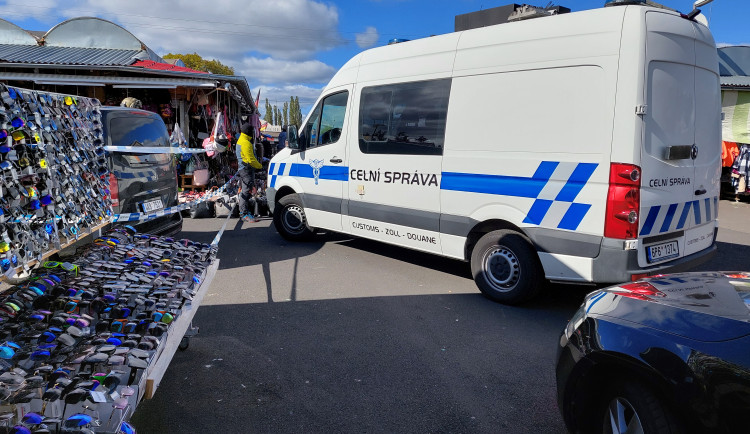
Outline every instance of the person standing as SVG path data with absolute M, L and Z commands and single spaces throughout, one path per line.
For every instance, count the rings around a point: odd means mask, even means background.
M 254 147 L 254 128 L 250 123 L 246 123 L 241 126 L 241 133 L 237 143 L 236 149 L 238 161 L 238 177 L 240 181 L 239 207 L 240 217 L 243 221 L 248 221 L 259 222 L 258 203 L 254 196 L 256 192 L 255 179 L 255 173 L 256 169 L 261 169 L 262 165 L 255 156 Z M 248 212 L 251 201 L 253 206 L 253 213 Z
M 287 133 L 287 127 L 285 124 L 283 127 L 282 125 L 282 130 L 278 137 L 277 151 L 275 152 L 278 152 L 282 150 L 286 147 Z

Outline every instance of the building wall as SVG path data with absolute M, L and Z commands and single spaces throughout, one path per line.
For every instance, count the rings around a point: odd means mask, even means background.
M 722 141 L 742 143 L 750 143 L 750 88 L 748 91 L 740 90 L 722 90 L 722 110 L 724 117 L 722 124 Z

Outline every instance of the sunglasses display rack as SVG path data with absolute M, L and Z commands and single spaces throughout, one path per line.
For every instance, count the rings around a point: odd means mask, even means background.
M 83 246 L 66 262 L 45 262 L 33 271 L 29 279 L 0 294 L 0 432 L 27 433 L 130 433 L 136 430 L 128 422 L 140 400 L 153 395 L 173 356 L 192 326 L 192 320 L 219 266 L 216 245 L 140 234 L 130 225 L 109 230 L 90 244 Z
M 4 276 L 13 278 L 17 274 L 24 274 L 45 258 L 91 232 L 97 231 L 110 222 L 112 214 L 110 193 L 108 189 L 108 166 L 103 143 L 100 104 L 97 99 L 10 87 L 0 84 L 0 268 Z

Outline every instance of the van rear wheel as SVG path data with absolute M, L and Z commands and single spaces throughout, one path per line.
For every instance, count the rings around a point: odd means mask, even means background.
M 475 281 L 481 292 L 487 297 L 495 301 L 506 304 L 518 304 L 533 298 L 540 290 L 544 282 L 542 268 L 533 246 L 519 233 L 509 230 L 496 230 L 481 237 L 472 250 L 471 261 L 471 270 Z
M 308 226 L 304 208 L 298 194 L 290 194 L 281 198 L 274 210 L 273 218 L 275 227 L 281 236 L 290 241 L 302 241 L 310 239 L 315 232 Z

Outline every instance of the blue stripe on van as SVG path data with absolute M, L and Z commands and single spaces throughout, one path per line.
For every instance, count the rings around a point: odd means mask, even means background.
M 554 201 L 550 200 L 545 200 L 537 199 L 532 205 L 532 206 L 523 222 L 532 224 L 541 225 L 542 221 L 546 215 Z
M 684 207 L 676 228 L 674 229 L 678 230 L 682 229 L 685 225 L 690 210 L 692 206 L 692 202 L 688 202 L 684 204 Z
M 694 213 L 695 222 L 696 226 L 701 224 L 701 220 L 700 205 L 698 200 L 696 200 L 692 202 Z
M 557 227 L 560 229 L 576 230 L 592 205 L 588 204 L 575 203 L 571 203 L 571 204 L 568 210 L 565 214 Z
M 565 185 L 561 190 L 555 199 L 556 201 L 573 202 L 588 181 L 599 164 L 594 163 L 579 163 Z
M 555 162 L 542 162 L 531 178 L 523 177 L 466 173 L 446 172 L 442 173 L 440 189 L 445 190 L 501 195 L 519 197 L 536 198 L 545 186 L 559 163 Z
M 712 214 L 711 211 L 711 198 L 707 198 L 704 200 L 706 208 L 705 211 L 706 221 L 710 221 L 711 219 Z
M 640 231 L 640 235 L 645 235 L 668 232 L 672 230 L 678 230 L 711 222 L 713 219 L 718 218 L 718 195 L 700 200 L 694 200 L 681 203 L 673 203 L 668 206 L 666 213 L 659 212 L 668 205 L 656 205 L 642 210 L 643 221 L 643 225 Z M 671 227 L 675 219 L 679 215 L 675 228 Z M 660 228 L 657 232 L 656 228 Z
M 663 223 L 660 230 L 660 233 L 667 232 L 669 229 L 671 225 L 678 206 L 678 204 L 674 203 L 676 204 L 671 204 L 668 209 L 667 214 Z
M 649 211 L 643 226 L 641 229 L 641 235 L 649 235 L 652 230 L 657 217 L 662 206 L 653 206 Z
M 341 181 L 348 181 L 349 169 L 348 167 L 336 166 L 321 166 L 318 179 Z M 294 163 L 291 166 L 289 175 L 294 177 L 315 178 L 313 169 L 310 165 Z

